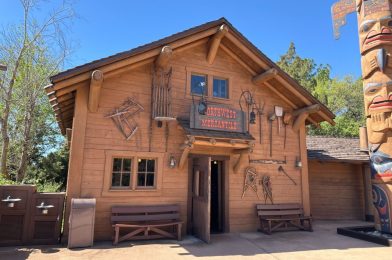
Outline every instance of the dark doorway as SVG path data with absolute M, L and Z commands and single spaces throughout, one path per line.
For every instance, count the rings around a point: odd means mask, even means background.
M 224 164 L 223 161 L 216 160 L 212 160 L 211 163 L 211 202 L 210 207 L 211 205 L 210 212 L 210 229 L 211 233 L 220 233 L 224 231 L 223 226 L 223 221 L 224 217 L 223 210 L 224 206 L 223 201 L 224 203 L 223 196 L 224 192 L 223 185 L 223 176 L 224 178 L 223 171 Z

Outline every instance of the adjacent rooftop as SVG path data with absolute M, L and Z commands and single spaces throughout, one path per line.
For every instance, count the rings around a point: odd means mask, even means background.
M 364 162 L 369 161 L 369 154 L 360 150 L 360 143 L 358 138 L 340 138 L 330 137 L 312 136 L 308 136 L 307 138 L 308 160 L 333 161 L 341 161 Z

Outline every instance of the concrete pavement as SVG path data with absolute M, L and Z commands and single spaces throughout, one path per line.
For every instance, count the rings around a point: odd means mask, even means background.
M 363 259 L 392 260 L 392 248 L 382 246 L 336 234 L 336 227 L 365 225 L 370 223 L 348 221 L 341 222 L 315 222 L 314 232 L 293 231 L 289 232 L 277 232 L 270 236 L 256 232 L 248 233 L 236 233 L 212 235 L 212 243 L 208 245 L 190 236 L 179 242 L 172 240 L 159 240 L 144 242 L 124 242 L 114 248 L 110 242 L 98 242 L 93 248 L 68 250 L 64 247 L 43 246 L 14 248 L 10 247 L 0 248 L 0 259 L 48 259 L 52 260 L 59 259 L 110 259 L 114 260 L 125 259 L 170 259 L 260 259 L 315 259 L 320 260 L 325 259 L 329 260 L 338 259 Z

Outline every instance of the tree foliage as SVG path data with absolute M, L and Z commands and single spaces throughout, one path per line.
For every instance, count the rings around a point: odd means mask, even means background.
M 49 174 L 46 181 L 63 181 L 63 179 L 51 176 L 50 168 L 47 163 L 43 163 L 47 157 L 53 157 L 56 152 L 60 157 L 66 154 L 62 150 L 61 145 L 63 141 L 58 128 L 52 108 L 44 90 L 44 86 L 49 84 L 49 77 L 60 70 L 70 49 L 64 33 L 70 21 L 74 16 L 72 5 L 65 1 L 52 11 L 48 13 L 47 17 L 39 20 L 35 19 L 35 13 L 43 5 L 50 4 L 46 1 L 32 0 L 20 0 L 23 17 L 21 23 L 6 25 L 0 33 L 0 63 L 5 64 L 9 69 L 3 73 L 3 78 L 0 82 L 0 101 L 1 159 L 0 163 L 1 175 L 5 178 L 19 182 L 28 181 L 42 181 L 44 174 Z M 54 175 L 59 173 L 54 171 Z
M 325 122 L 321 123 L 320 128 L 316 128 L 313 126 L 309 127 L 309 135 L 325 135 L 337 137 L 357 137 L 359 127 L 363 126 L 365 122 L 363 103 L 363 99 L 362 80 L 353 78 L 352 76 L 347 76 L 343 78 L 331 78 L 331 66 L 322 64 L 316 64 L 314 60 L 309 58 L 302 58 L 297 54 L 294 43 L 291 43 L 287 52 L 281 56 L 277 64 L 287 73 L 310 92 L 314 96 L 329 108 L 336 116 L 336 125 L 332 126 Z

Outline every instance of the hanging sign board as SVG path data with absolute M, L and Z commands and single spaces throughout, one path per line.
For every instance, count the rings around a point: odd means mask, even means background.
M 246 133 L 245 120 L 245 115 L 243 111 L 227 107 L 227 106 L 216 104 L 208 104 L 206 114 L 204 115 L 198 113 L 197 104 L 191 106 L 190 127 L 189 128 L 221 131 Z

